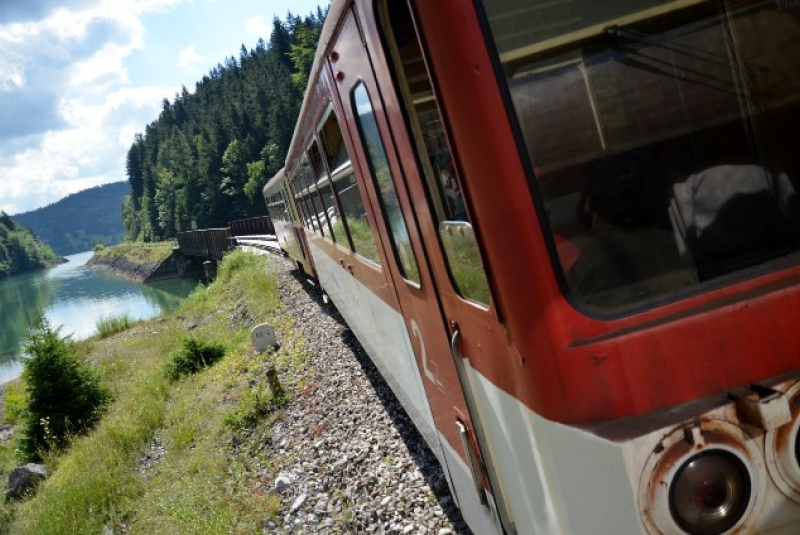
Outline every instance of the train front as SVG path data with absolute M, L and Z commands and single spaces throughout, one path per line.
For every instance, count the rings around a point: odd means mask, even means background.
M 458 161 L 458 170 L 508 346 L 495 352 L 495 362 L 473 363 L 475 397 L 484 403 L 486 458 L 492 464 L 508 531 L 616 535 L 627 533 L 714 535 L 734 533 L 800 534 L 800 97 L 800 1 L 786 0 L 489 1 L 472 3 L 452 0 L 436 6 L 415 2 L 418 21 Z

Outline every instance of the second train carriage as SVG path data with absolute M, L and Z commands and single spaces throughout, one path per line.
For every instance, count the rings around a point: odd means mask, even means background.
M 273 224 L 276 238 L 281 248 L 295 261 L 298 268 L 312 277 L 316 276 L 313 266 L 313 261 L 309 253 L 305 230 L 300 221 L 296 204 L 284 178 L 284 172 L 282 168 L 275 176 L 270 179 L 263 189 L 263 194 L 267 207 L 268 213 Z
M 285 169 L 264 190 L 277 231 L 283 214 L 286 252 L 317 277 L 436 453 L 467 522 L 476 533 L 710 535 L 734 533 L 794 534 L 800 532 L 800 298 L 798 187 L 800 168 L 800 5 L 786 0 L 628 0 L 623 2 L 504 0 L 336 0 L 330 8 Z

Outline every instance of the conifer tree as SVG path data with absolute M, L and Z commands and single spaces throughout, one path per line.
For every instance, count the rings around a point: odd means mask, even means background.
M 259 39 L 254 49 L 241 45 L 238 59 L 232 56 L 214 67 L 196 83 L 192 93 L 183 87 L 172 103 L 164 99 L 158 118 L 135 137 L 126 159 L 126 173 L 132 191 L 121 206 L 127 238 L 149 241 L 159 237 L 170 237 L 197 224 L 198 228 L 226 226 L 229 221 L 264 213 L 261 189 L 268 179 L 281 168 L 290 144 L 323 21 L 326 12 L 319 10 L 304 18 L 289 13 L 284 21 L 274 18 L 270 40 Z

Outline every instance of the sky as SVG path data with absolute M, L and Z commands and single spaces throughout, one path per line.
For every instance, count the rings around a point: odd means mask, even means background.
M 125 156 L 136 135 L 158 116 L 164 98 L 172 101 L 183 85 L 192 93 L 198 80 L 226 57 L 239 57 L 241 44 L 253 49 L 260 37 L 268 42 L 274 15 L 284 20 L 288 12 L 304 15 L 328 5 L 328 0 L 0 0 L 0 209 L 12 215 L 50 204 L 70 194 L 98 185 L 125 180 Z

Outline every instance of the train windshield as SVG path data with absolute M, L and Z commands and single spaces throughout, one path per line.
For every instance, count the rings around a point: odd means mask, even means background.
M 543 222 L 551 234 L 553 249 L 568 294 L 589 310 L 613 314 L 649 306 L 711 286 L 718 286 L 798 261 L 800 149 L 800 1 L 627 0 L 613 3 L 590 0 L 498 0 L 484 3 L 484 9 L 515 118 L 529 161 L 534 191 L 540 196 Z

